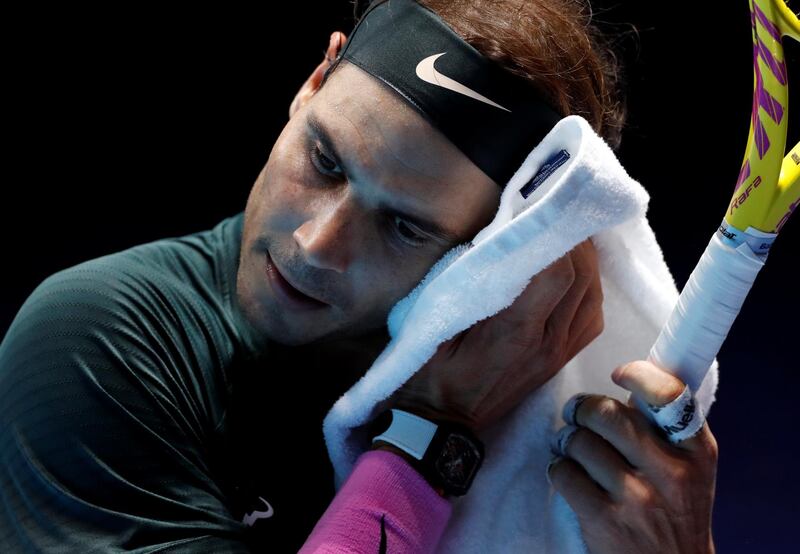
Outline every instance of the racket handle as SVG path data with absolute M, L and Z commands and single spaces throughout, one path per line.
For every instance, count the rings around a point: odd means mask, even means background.
M 697 391 L 727 335 L 758 273 L 766 261 L 766 255 L 756 255 L 747 242 L 736 244 L 717 230 L 712 237 L 698 263 L 680 294 L 676 304 L 650 351 L 648 360 L 680 378 L 693 392 Z

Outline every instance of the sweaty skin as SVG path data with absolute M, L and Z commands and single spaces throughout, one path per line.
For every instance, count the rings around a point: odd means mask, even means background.
M 390 451 L 368 451 L 335 498 L 319 424 L 339 389 L 355 381 L 387 342 L 385 319 L 388 311 L 452 245 L 466 241 L 492 220 L 501 190 L 414 111 L 373 79 L 344 63 L 321 88 L 322 76 L 344 40 L 335 32 L 325 57 L 297 94 L 287 124 L 252 190 L 245 211 L 202 233 L 154 241 L 61 270 L 42 282 L 20 309 L 0 347 L 0 552 L 119 551 L 123 550 L 228 552 L 295 551 L 322 509 L 328 509 L 310 537 L 311 551 L 360 552 L 433 552 L 453 508 L 406 460 Z M 716 459 L 710 434 L 691 451 L 678 452 L 658 435 L 634 434 L 635 414 L 605 399 L 584 402 L 577 423 L 585 428 L 566 449 L 569 460 L 554 465 L 553 482 L 579 514 L 593 552 L 705 552 Z M 587 240 L 542 272 L 509 309 L 446 345 L 403 395 L 404 407 L 471 421 L 477 430 L 512 408 L 523 392 L 546 380 L 603 328 L 594 246 Z M 298 312 L 274 294 L 266 275 L 268 250 L 288 280 L 329 304 Z M 654 376 L 629 370 L 617 375 L 621 386 L 652 385 L 669 392 Z M 635 468 L 611 475 L 603 473 L 603 460 L 623 455 Z M 452 236 L 435 238 L 407 218 L 432 220 Z M 600 448 L 582 448 L 591 432 L 607 440 Z M 452 371 L 467 371 L 471 379 L 455 379 Z M 610 494 L 596 499 L 600 482 Z M 331 145 L 322 143 L 321 129 L 326 129 Z M 312 115 L 316 117 L 315 134 L 308 134 Z
M 290 109 L 290 120 L 277 141 L 247 201 L 237 290 L 242 309 L 255 328 L 279 341 L 322 349 L 363 344 L 362 355 L 374 358 L 389 340 L 384 325 L 389 309 L 421 280 L 430 267 L 451 247 L 468 240 L 491 221 L 499 202 L 500 188 L 392 90 L 354 66 L 343 62 L 322 84 L 324 73 L 344 42 L 342 33 L 333 33 L 326 56 L 299 91 Z M 602 299 L 596 253 L 588 239 L 540 273 L 510 307 L 443 344 L 434 357 L 386 403 L 432 418 L 449 419 L 470 425 L 477 432 L 501 417 L 548 379 L 603 330 Z M 621 456 L 622 443 L 610 441 L 587 453 L 554 467 L 554 485 L 578 511 L 584 506 L 609 508 L 596 519 L 593 510 L 583 512 L 582 525 L 594 552 L 632 552 L 644 545 L 652 552 L 664 545 L 687 545 L 700 538 L 696 552 L 713 552 L 710 529 L 710 507 L 713 503 L 715 448 L 700 449 L 702 471 L 690 481 L 683 471 L 666 471 L 681 459 L 671 444 L 651 430 L 640 430 L 639 439 L 648 436 L 653 447 L 641 453 L 649 467 L 663 468 L 660 474 L 641 474 L 640 483 L 654 483 L 669 496 L 639 495 L 617 505 L 597 502 L 597 483 L 590 477 L 578 479 L 578 463 L 588 470 L 604 456 Z M 329 304 L 314 310 L 289 311 L 277 301 L 264 280 L 264 259 L 267 249 L 281 271 L 307 293 Z M 341 515 L 354 506 L 333 502 L 315 533 L 318 538 L 351 520 Z M 438 225 L 450 234 L 449 240 L 433 236 L 397 214 L 398 209 Z M 664 512 L 679 518 L 699 516 L 694 527 L 664 525 Z M 613 418 L 615 422 L 636 421 L 637 415 L 630 409 Z M 631 379 L 622 386 L 648 388 L 639 380 Z M 714 443 L 706 423 L 703 443 Z M 637 508 L 644 508 L 635 518 L 629 515 Z M 571 467 L 573 479 L 564 477 Z
M 393 91 L 365 72 L 345 62 L 317 89 L 327 63 L 324 59 L 298 94 L 290 112 L 291 117 L 277 141 L 247 200 L 237 291 L 241 305 L 255 327 L 278 342 L 295 345 L 328 345 L 342 339 L 373 337 L 381 347 L 389 340 L 384 327 L 390 308 L 419 282 L 428 270 L 449 248 L 468 240 L 491 221 L 499 205 L 500 187 Z M 330 303 L 314 312 L 290 312 L 277 302 L 265 279 L 264 258 L 267 249 L 278 267 L 311 295 Z M 397 209 L 438 224 L 453 236 L 449 239 L 431 236 L 393 212 Z M 308 127 L 311 117 L 327 131 L 340 164 L 330 161 L 335 157 Z M 315 158 L 319 147 L 326 158 Z

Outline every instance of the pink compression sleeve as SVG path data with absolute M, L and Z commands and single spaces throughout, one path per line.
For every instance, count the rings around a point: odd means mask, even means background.
M 450 501 L 440 496 L 420 474 L 402 457 L 389 451 L 371 450 L 363 453 L 357 460 L 354 468 L 300 550 L 298 554 L 352 554 L 385 552 L 395 554 L 410 554 L 433 553 L 451 516 L 452 508 Z

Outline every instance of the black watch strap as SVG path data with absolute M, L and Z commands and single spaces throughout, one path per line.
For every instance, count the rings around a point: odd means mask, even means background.
M 371 442 L 381 441 L 391 444 L 409 454 L 417 462 L 412 464 L 428 481 L 434 487 L 442 488 L 447 495 L 462 496 L 468 491 L 483 461 L 484 449 L 482 442 L 465 426 L 448 421 L 432 421 L 412 413 L 394 408 L 381 415 L 373 425 L 372 430 L 379 433 Z

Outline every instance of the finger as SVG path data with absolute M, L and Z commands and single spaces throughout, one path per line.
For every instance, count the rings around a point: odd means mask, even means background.
M 539 345 L 547 318 L 574 281 L 574 270 L 570 256 L 563 256 L 533 277 L 521 294 L 510 305 L 493 316 L 478 322 L 470 331 L 471 336 L 469 342 L 484 351 L 489 350 L 498 366 L 505 367 L 519 356 L 520 352 Z
M 551 444 L 551 448 L 555 454 L 569 457 L 581 465 L 589 476 L 615 500 L 623 500 L 626 488 L 639 479 L 634 475 L 632 468 L 620 454 L 603 438 L 590 430 L 572 425 L 567 425 L 556 433 Z
M 581 351 L 590 343 L 601 334 L 604 328 L 603 297 L 598 278 L 596 287 L 594 282 L 587 290 L 571 324 L 566 350 L 573 357 Z
M 655 474 L 665 471 L 679 460 L 676 453 L 643 414 L 615 399 L 607 396 L 606 395 L 582 395 L 582 400 L 574 411 L 574 419 L 570 417 L 570 407 L 572 399 L 565 405 L 564 416 L 566 422 L 588 428 L 605 439 L 634 467 Z
M 570 336 L 567 346 L 568 352 L 572 353 L 572 357 L 578 354 L 598 337 L 604 331 L 604 320 L 599 314 L 598 316 L 585 322 L 583 330 L 573 336 Z
M 580 518 L 599 513 L 610 506 L 611 501 L 607 494 L 586 472 L 578 463 L 567 458 L 557 457 L 549 464 L 546 471 L 548 480 L 556 491 L 560 493 Z
M 593 266 L 592 275 L 589 284 L 571 321 L 565 350 L 568 361 L 580 352 L 598 336 L 602 333 L 604 326 L 603 301 L 603 294 L 596 251 L 590 238 L 585 242 L 590 248 L 589 257 Z
M 643 360 L 637 360 L 618 367 L 611 374 L 612 380 L 642 400 L 654 406 L 663 406 L 673 401 L 681 395 L 686 385 L 677 377 L 649 361 Z M 705 422 L 703 427 L 693 436 L 672 445 L 692 452 L 716 456 L 717 447 L 716 442 Z M 628 403 L 633 405 L 632 398 Z
M 509 308 L 509 316 L 519 319 L 521 323 L 529 322 L 532 318 L 538 319 L 542 325 L 546 317 L 550 315 L 573 284 L 576 278 L 576 270 L 572 256 L 567 253 L 536 274 Z
M 595 262 L 597 258 L 592 256 L 593 250 L 591 242 L 587 239 L 575 247 L 569 254 L 573 264 L 575 276 L 571 285 L 559 302 L 553 309 L 546 321 L 545 329 L 550 338 L 560 345 L 566 345 L 569 339 L 569 331 L 576 319 L 577 312 L 585 300 L 587 291 L 598 272 Z
M 612 380 L 617 384 L 630 391 L 652 405 L 659 406 L 669 403 L 678 397 L 686 386 L 680 379 L 649 362 L 644 360 L 637 360 L 615 368 L 611 375 Z
M 596 252 L 592 247 L 591 254 L 591 258 L 592 270 L 586 292 L 578 309 L 573 320 L 570 332 L 572 335 L 574 326 L 576 331 L 584 326 L 584 321 L 594 319 L 599 314 L 602 319 L 603 293 L 599 266 L 596 257 Z

